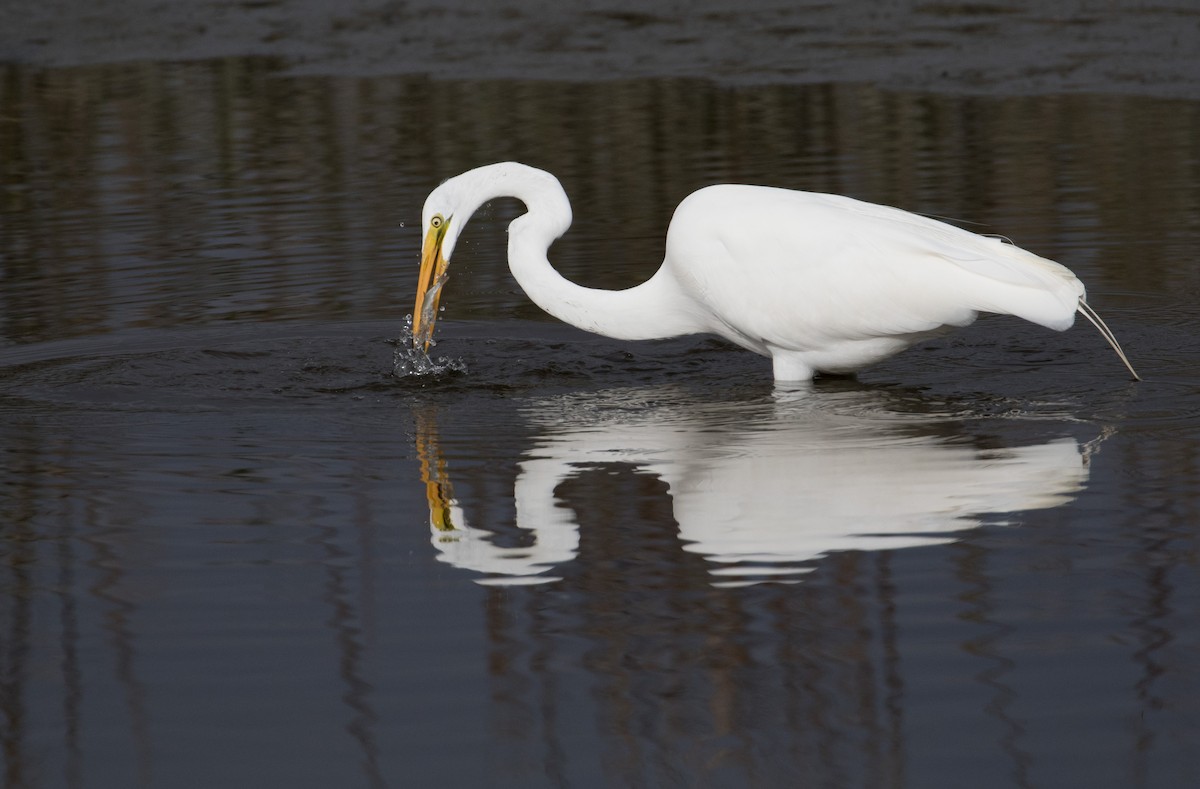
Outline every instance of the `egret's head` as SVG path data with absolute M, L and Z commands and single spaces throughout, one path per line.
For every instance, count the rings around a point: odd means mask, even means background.
M 468 177 L 470 172 L 443 182 L 430 193 L 424 204 L 422 214 L 422 224 L 428 244 L 432 231 L 438 231 L 443 257 L 449 261 L 458 238 L 467 222 L 478 207 L 479 199 L 473 195 Z
M 433 332 L 441 289 L 446 279 L 447 268 L 458 239 L 471 217 L 483 203 L 498 196 L 512 195 L 529 202 L 523 187 L 530 179 L 541 180 L 548 179 L 561 194 L 557 181 L 547 173 L 515 163 L 508 162 L 482 166 L 445 181 L 431 192 L 424 204 L 422 219 L 424 238 L 412 330 L 414 347 L 427 352 Z M 568 226 L 570 213 L 565 194 L 562 195 Z

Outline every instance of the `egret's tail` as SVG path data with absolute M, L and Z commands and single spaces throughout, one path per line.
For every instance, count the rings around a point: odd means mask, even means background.
M 1140 381 L 1141 379 L 1132 366 L 1129 360 L 1114 335 L 1095 310 L 1088 305 L 1084 299 L 1080 298 L 1078 302 L 1077 311 L 1093 324 L 1114 350 L 1131 374 L 1135 381 Z

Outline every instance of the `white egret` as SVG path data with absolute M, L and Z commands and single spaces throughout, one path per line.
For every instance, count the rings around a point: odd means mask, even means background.
M 636 340 L 709 332 L 772 359 L 776 381 L 803 381 L 820 372 L 853 373 L 947 329 L 971 324 L 980 312 L 1011 314 L 1061 332 L 1071 326 L 1077 310 L 1096 326 L 1137 380 L 1137 375 L 1113 335 L 1085 300 L 1085 287 L 1068 268 L 996 238 L 983 236 L 914 213 L 840 196 L 747 185 L 719 184 L 695 191 L 678 206 L 667 232 L 665 258 L 659 270 L 645 283 L 620 291 L 587 288 L 568 281 L 554 270 L 546 257 L 551 243 L 565 233 L 573 219 L 569 199 L 553 174 L 511 161 L 479 167 L 446 181 L 432 191 L 423 207 L 424 244 L 413 324 L 414 347 L 427 352 L 450 257 L 470 217 L 482 204 L 499 197 L 516 197 L 529 209 L 509 225 L 508 255 L 511 272 L 529 297 L 546 312 L 574 326 L 614 338 Z

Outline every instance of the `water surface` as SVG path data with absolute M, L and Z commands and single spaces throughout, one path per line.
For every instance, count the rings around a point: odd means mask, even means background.
M 283 76 L 269 59 L 46 69 L 5 66 L 0 79 L 0 744 L 6 786 L 781 786 L 1193 786 L 1200 778 L 1200 579 L 1197 572 L 1198 355 L 1192 332 L 1200 283 L 1200 104 L 1102 95 L 967 98 L 838 85 L 730 87 L 673 78 L 580 84 Z M 435 356 L 460 360 L 465 373 L 397 379 L 392 366 L 415 284 L 421 201 L 441 179 L 488 160 L 519 159 L 555 171 L 573 199 L 577 223 L 550 255 L 565 274 L 590 286 L 627 287 L 654 271 L 672 209 L 693 188 L 719 180 L 833 191 L 973 223 L 1073 267 L 1147 380 L 1135 386 L 1090 326 L 1060 334 L 1001 317 L 903 354 L 858 377 L 792 390 L 771 386 L 768 362 L 705 337 L 632 345 L 589 336 L 542 317 L 505 269 L 503 227 L 521 208 L 500 200 L 474 219 L 454 259 Z

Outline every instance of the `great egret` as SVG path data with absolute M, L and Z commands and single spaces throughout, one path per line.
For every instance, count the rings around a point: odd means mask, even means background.
M 659 270 L 645 283 L 620 291 L 587 288 L 568 281 L 547 260 L 549 245 L 567 231 L 572 219 L 571 205 L 559 181 L 550 173 L 511 161 L 479 167 L 448 180 L 430 192 L 421 217 L 426 229 L 413 322 L 413 347 L 427 352 L 450 259 L 458 239 L 474 211 L 492 199 L 509 196 L 522 200 L 529 210 L 509 224 L 509 269 L 529 297 L 546 312 L 576 327 L 618 339 L 641 340 L 709 332 L 772 359 L 776 381 L 804 381 L 819 373 L 853 373 L 952 327 L 967 326 L 982 312 L 1011 314 L 1061 332 L 1073 325 L 1076 310 L 1095 325 L 1138 381 L 1138 377 L 1111 331 L 1085 301 L 1085 287 L 1068 268 L 996 238 L 983 236 L 919 215 L 846 197 L 759 186 L 722 184 L 697 190 L 678 206 L 667 232 L 665 258 Z

